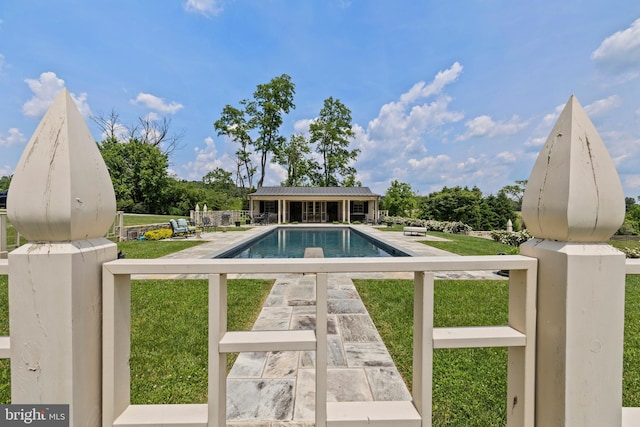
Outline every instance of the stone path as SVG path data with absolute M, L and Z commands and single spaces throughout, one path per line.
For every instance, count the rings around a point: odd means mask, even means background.
M 406 387 L 360 298 L 352 281 L 354 277 L 382 278 L 387 277 L 412 279 L 413 273 L 380 274 L 330 274 L 328 280 L 328 401 L 358 401 L 411 400 L 411 396 Z M 271 427 L 311 427 L 314 423 L 315 389 L 315 352 L 308 351 L 240 353 L 227 379 L 227 423 L 232 426 Z M 290 330 L 311 329 L 315 328 L 315 275 L 280 274 L 269 277 L 276 280 L 269 296 L 254 326 L 253 330 Z M 274 226 L 254 227 L 246 232 L 203 233 L 202 237 L 207 243 L 172 254 L 167 258 L 210 258 L 226 248 L 253 237 Z M 361 230 L 416 256 L 449 256 L 454 255 L 418 242 L 425 240 L 442 240 L 431 236 L 404 236 L 402 232 L 384 232 L 369 226 L 359 226 Z M 439 278 L 482 278 L 501 279 L 492 271 L 482 272 L 441 272 L 435 275 Z M 233 277 L 256 277 L 249 274 Z
M 364 306 L 350 278 L 330 274 L 328 284 L 328 401 L 412 400 L 406 387 Z M 311 351 L 280 352 L 240 353 L 228 377 L 227 388 L 227 415 L 229 422 L 257 420 L 302 423 L 313 423 L 315 402 L 315 353 Z M 315 275 L 307 275 L 297 278 L 277 279 L 254 327 L 253 330 L 298 330 L 315 328 Z

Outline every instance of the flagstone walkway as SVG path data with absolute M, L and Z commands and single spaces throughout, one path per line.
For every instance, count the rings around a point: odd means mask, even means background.
M 353 284 L 352 278 L 364 276 L 356 274 L 330 274 L 328 280 L 328 401 L 360 401 L 411 400 L 411 396 L 391 358 Z M 245 353 L 239 355 L 227 379 L 227 417 L 229 426 L 274 427 L 311 427 L 314 423 L 315 389 L 315 351 L 282 351 Z M 274 275 L 275 283 L 254 326 L 253 330 L 298 330 L 315 328 L 315 275 L 283 275 Z M 170 258 L 204 258 L 264 231 L 265 227 L 256 227 L 246 232 L 204 233 L 202 237 L 210 242 L 169 255 Z M 423 244 L 418 241 L 438 238 L 405 236 L 400 232 L 383 232 L 369 226 L 362 226 L 365 231 L 417 256 L 439 256 L 452 254 Z M 443 272 L 436 276 L 442 278 L 486 278 L 501 279 L 493 272 Z M 392 276 L 400 278 L 413 278 L 411 273 Z M 366 277 L 389 277 L 381 274 Z

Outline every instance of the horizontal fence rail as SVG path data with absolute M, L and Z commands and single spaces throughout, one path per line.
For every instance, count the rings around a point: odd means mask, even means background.
M 6 359 L 10 358 L 10 337 L 6 336 L 4 337 L 0 337 L 0 359 Z M 8 259 L 0 259 L 0 275 L 8 275 Z
M 536 288 L 537 259 L 512 254 L 508 256 L 432 257 L 399 258 L 277 259 L 243 260 L 225 259 L 175 259 L 147 260 L 125 259 L 103 264 L 103 426 L 226 426 L 226 354 L 230 352 L 314 349 L 316 353 L 316 401 L 315 422 L 317 426 L 355 426 L 370 423 L 404 426 L 431 426 L 433 348 L 508 347 L 507 422 L 509 426 L 534 426 Z M 414 272 L 414 351 L 413 402 L 326 402 L 327 370 L 327 276 L 332 273 L 379 273 Z M 131 275 L 202 274 L 209 276 L 209 387 L 207 404 L 164 405 L 131 405 L 130 400 L 130 285 Z M 238 332 L 226 330 L 226 283 L 228 274 L 266 274 L 271 273 L 294 273 L 316 275 L 316 329 L 309 331 L 264 331 Z M 433 328 L 433 307 L 434 271 L 509 270 L 509 320 L 506 326 L 442 328 Z

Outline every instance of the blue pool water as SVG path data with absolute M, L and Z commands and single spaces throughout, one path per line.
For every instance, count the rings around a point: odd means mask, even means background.
M 325 258 L 346 257 L 375 257 L 408 256 L 404 253 L 353 229 L 343 227 L 337 228 L 323 228 L 319 227 L 299 228 L 281 228 L 276 229 L 260 238 L 218 256 L 220 258 L 302 258 L 306 247 L 322 247 Z

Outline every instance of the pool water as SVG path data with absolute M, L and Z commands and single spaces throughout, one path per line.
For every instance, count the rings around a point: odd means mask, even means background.
M 322 247 L 325 258 L 348 257 L 379 257 L 406 256 L 408 255 L 366 235 L 349 228 L 342 227 L 338 228 L 324 228 L 320 227 L 310 228 L 292 228 L 280 227 L 265 235 L 259 239 L 220 255 L 219 258 L 303 258 L 306 247 Z

